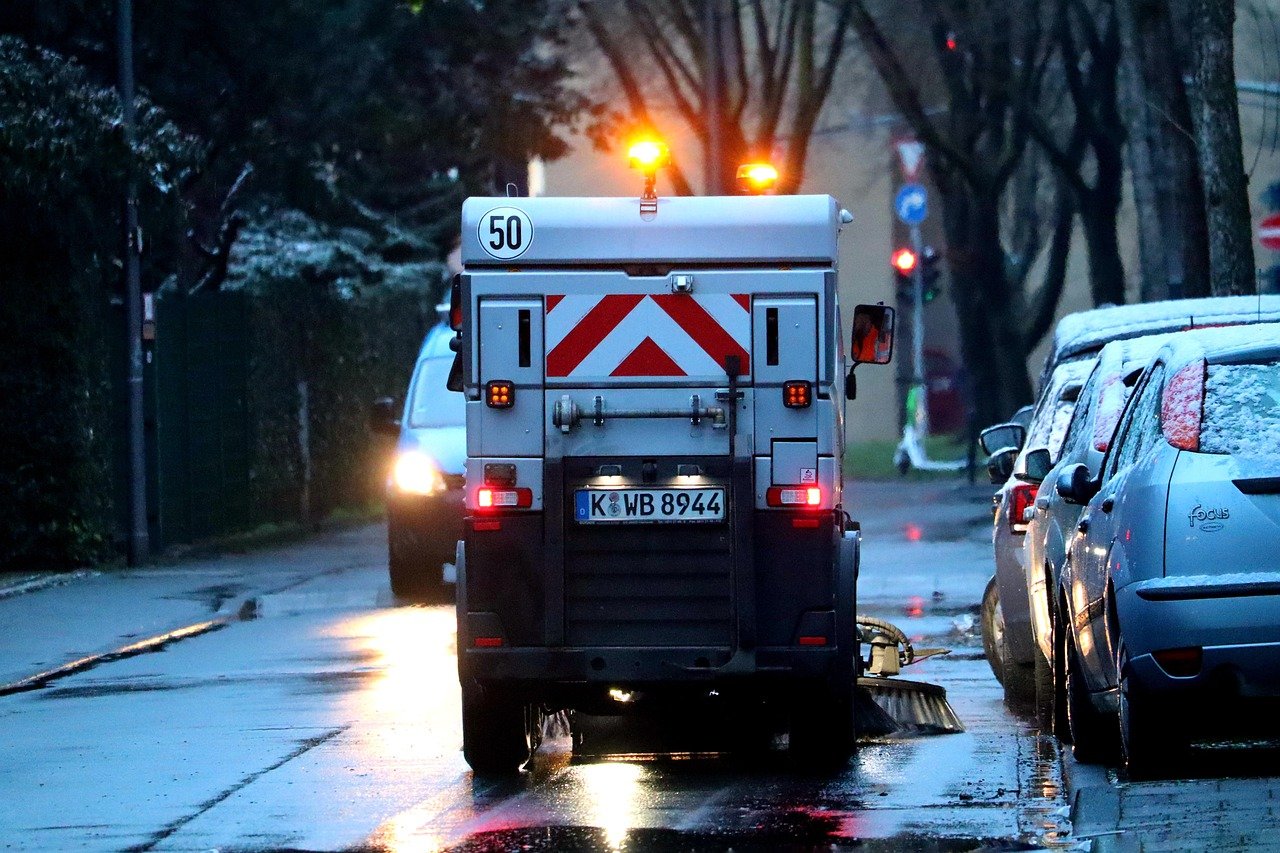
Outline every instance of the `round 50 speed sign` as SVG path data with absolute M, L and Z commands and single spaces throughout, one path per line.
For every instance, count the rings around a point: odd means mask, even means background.
M 509 260 L 518 257 L 526 251 L 533 239 L 533 225 L 527 214 L 513 207 L 498 207 L 484 214 L 480 219 L 478 227 L 478 238 L 481 245 L 490 256 L 500 260 Z

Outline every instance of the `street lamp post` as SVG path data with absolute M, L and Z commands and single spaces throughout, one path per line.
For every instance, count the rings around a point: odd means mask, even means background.
M 143 409 L 143 380 L 142 308 L 139 260 L 141 248 L 136 179 L 132 153 L 136 132 L 135 90 L 134 86 L 132 0 L 117 0 L 117 39 L 119 91 L 122 107 L 122 126 L 130 160 L 127 171 L 124 216 L 125 239 L 123 265 L 125 280 L 124 310 L 126 315 L 128 411 L 128 439 L 130 470 L 129 493 L 128 563 L 132 566 L 148 560 L 150 549 L 147 519 L 146 478 Z

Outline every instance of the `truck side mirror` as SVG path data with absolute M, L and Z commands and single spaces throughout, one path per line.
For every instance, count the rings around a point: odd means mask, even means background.
M 1048 448 L 1040 447 L 1029 451 L 1024 458 L 1024 470 L 1014 475 L 1020 480 L 1031 483 L 1040 484 L 1047 477 L 1052 467 L 1052 459 Z
M 1062 470 L 1059 474 L 1055 485 L 1058 495 L 1070 504 L 1083 505 L 1087 504 L 1100 489 L 1101 483 L 1092 477 L 1086 465 L 1082 463 L 1077 463 Z
M 990 480 L 993 485 L 1000 485 L 1007 481 L 1012 474 L 1014 463 L 1019 452 L 1019 447 L 1005 447 L 992 454 L 988 461 L 987 466 Z
M 369 428 L 375 433 L 392 437 L 398 437 L 401 430 L 398 408 L 394 399 L 390 397 L 383 397 L 375 400 L 370 407 L 369 420 Z
M 995 454 L 998 450 L 1008 447 L 1020 449 L 1025 441 L 1026 431 L 1024 427 L 1019 424 L 1011 422 L 992 426 L 985 429 L 980 433 L 979 442 L 984 452 L 990 455 Z
M 895 310 L 887 305 L 863 305 L 855 306 L 853 321 L 851 352 L 853 363 L 888 364 L 892 357 L 894 334 Z

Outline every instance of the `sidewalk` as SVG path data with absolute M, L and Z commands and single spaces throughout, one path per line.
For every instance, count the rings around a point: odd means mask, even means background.
M 105 658 L 157 650 L 176 638 L 218 628 L 240 617 L 256 596 L 288 589 L 321 574 L 381 567 L 385 558 L 385 526 L 379 523 L 320 534 L 316 538 L 247 553 L 225 554 L 132 569 L 73 572 L 49 576 L 19 576 L 0 583 L 0 694 L 35 687 L 52 677 L 90 667 Z M 38 633 L 14 630 L 14 625 L 46 627 Z

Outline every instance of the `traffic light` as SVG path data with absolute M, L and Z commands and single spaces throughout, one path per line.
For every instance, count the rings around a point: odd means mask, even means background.
M 891 265 L 894 271 L 898 286 L 910 286 L 913 280 L 913 276 L 918 262 L 918 257 L 912 249 L 903 247 L 896 250 L 891 256 Z
M 923 251 L 921 260 L 923 285 L 923 301 L 929 303 L 942 292 L 938 282 L 941 272 L 939 268 L 941 257 L 939 253 L 930 246 L 926 246 Z

